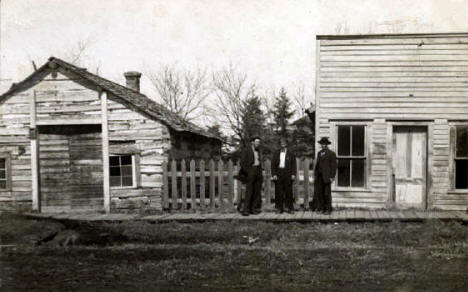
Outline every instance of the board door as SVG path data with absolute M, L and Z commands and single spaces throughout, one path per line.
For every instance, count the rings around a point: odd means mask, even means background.
M 394 199 L 396 207 L 400 209 L 406 209 L 411 208 L 422 209 L 426 209 L 426 187 L 427 165 L 427 127 L 398 126 L 394 127 L 393 136 L 393 160 L 394 190 Z

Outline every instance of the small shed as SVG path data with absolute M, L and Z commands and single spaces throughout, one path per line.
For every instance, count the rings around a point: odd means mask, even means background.
M 337 153 L 338 165 L 337 177 L 332 187 L 333 201 L 336 206 L 375 208 L 466 210 L 468 204 L 468 33 L 448 33 L 442 34 L 355 35 L 342 36 L 330 35 L 317 36 L 316 121 L 317 140 L 324 136 L 330 137 L 333 143 L 330 147 Z
M 46 63 L 21 82 L 13 85 L 7 92 L 0 96 L 0 207 L 29 209 L 46 212 L 95 211 L 115 211 L 162 210 L 161 204 L 163 161 L 174 159 L 210 158 L 219 155 L 222 142 L 220 138 L 191 123 L 185 121 L 162 105 L 155 102 L 139 92 L 140 72 L 125 72 L 127 86 L 123 86 L 89 72 L 52 56 Z

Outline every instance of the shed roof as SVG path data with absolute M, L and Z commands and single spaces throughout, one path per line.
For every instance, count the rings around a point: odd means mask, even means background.
M 334 40 L 357 39 L 374 39 L 397 38 L 435 38 L 458 37 L 468 37 L 468 33 L 464 32 L 456 33 L 424 33 L 402 34 L 369 34 L 347 35 L 316 35 L 316 40 L 328 40 L 326 39 Z
M 0 102 L 18 92 L 32 86 L 25 86 L 25 84 L 33 80 L 47 70 L 51 68 L 62 68 L 66 71 L 70 71 L 105 91 L 107 91 L 131 106 L 136 111 L 142 112 L 151 118 L 165 125 L 171 129 L 180 132 L 186 132 L 221 141 L 221 138 L 190 122 L 184 120 L 179 116 L 162 105 L 152 100 L 145 95 L 139 92 L 99 76 L 55 57 L 50 57 L 48 62 L 43 65 L 22 81 L 18 83 L 14 83 L 7 92 L 0 96 Z

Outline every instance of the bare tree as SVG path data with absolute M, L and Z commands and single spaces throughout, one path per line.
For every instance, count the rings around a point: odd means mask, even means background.
M 206 70 L 198 69 L 191 71 L 188 70 L 184 71 L 179 70 L 173 65 L 163 65 L 159 71 L 155 72 L 147 72 L 148 77 L 156 92 L 160 102 L 167 106 L 171 110 L 187 121 L 192 121 L 197 119 L 204 115 L 206 111 L 205 103 L 204 102 L 211 92 L 211 89 L 208 82 Z
M 246 73 L 245 75 L 237 71 L 231 63 L 230 66 L 223 69 L 213 74 L 212 79 L 215 95 L 214 108 L 218 114 L 219 122 L 225 124 L 234 134 L 238 140 L 242 141 L 243 137 L 243 133 L 242 116 L 245 103 L 248 99 L 255 96 L 255 84 L 248 81 Z
M 306 111 L 313 103 L 311 99 L 307 97 L 305 86 L 301 81 L 300 83 L 296 83 L 294 84 L 295 90 L 293 93 L 293 105 L 299 118 L 304 116 Z

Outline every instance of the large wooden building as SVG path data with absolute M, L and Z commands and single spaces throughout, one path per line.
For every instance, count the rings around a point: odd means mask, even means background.
M 0 208 L 22 208 L 48 212 L 59 212 L 93 210 L 118 211 L 161 210 L 162 162 L 169 159 L 210 158 L 220 154 L 221 139 L 186 121 L 139 92 L 139 72 L 126 72 L 127 86 L 122 86 L 54 57 L 24 80 L 12 86 L 0 99 Z
M 330 146 L 337 154 L 339 167 L 337 177 L 332 188 L 334 206 L 380 208 L 465 210 L 468 206 L 468 34 L 412 34 L 401 35 L 317 36 L 316 123 L 317 137 L 328 136 L 334 143 Z

